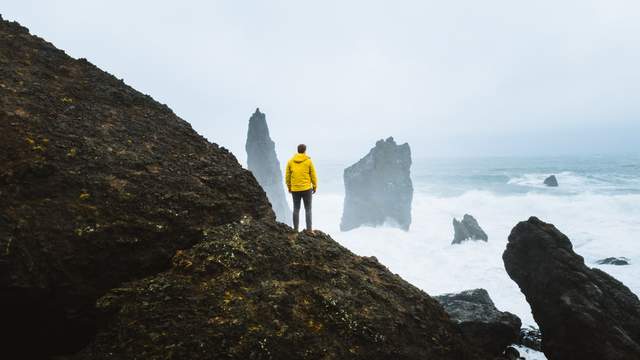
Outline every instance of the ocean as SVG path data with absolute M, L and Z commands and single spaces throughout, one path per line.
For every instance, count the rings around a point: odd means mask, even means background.
M 315 159 L 319 180 L 319 190 L 313 201 L 314 227 L 329 234 L 337 241 L 358 255 L 375 257 L 392 271 L 431 295 L 435 295 L 475 288 L 486 288 L 499 310 L 512 312 L 521 318 L 524 326 L 535 325 L 529 306 L 516 284 L 507 275 L 501 258 L 511 229 L 519 222 L 534 216 L 551 223 L 571 239 L 575 251 L 584 257 L 587 266 L 599 268 L 621 281 L 636 294 L 640 294 L 640 156 L 545 157 L 528 158 L 504 157 L 451 159 L 414 159 L 411 170 L 414 192 L 411 229 L 407 232 L 387 226 L 363 227 L 347 232 L 340 232 L 339 227 L 344 198 L 342 170 L 350 164 Z M 471 241 L 458 245 L 450 245 L 453 238 L 452 218 L 462 218 L 465 213 L 473 215 L 488 235 L 489 242 Z M 597 265 L 596 260 L 612 257 L 629 257 L 631 266 Z M 543 180 L 550 174 L 556 174 L 560 187 L 552 188 L 543 185 Z M 545 359 L 542 354 L 524 354 L 531 359 Z

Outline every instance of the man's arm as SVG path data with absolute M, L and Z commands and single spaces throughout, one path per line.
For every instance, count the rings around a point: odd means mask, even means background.
M 287 164 L 285 172 L 285 180 L 288 191 L 291 192 L 291 171 L 290 160 Z
M 315 168 L 313 162 L 310 162 L 310 174 L 311 180 L 313 187 L 313 189 L 314 193 L 317 189 L 317 186 L 318 182 Z

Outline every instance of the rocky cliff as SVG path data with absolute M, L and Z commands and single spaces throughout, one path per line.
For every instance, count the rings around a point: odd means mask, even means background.
M 249 121 L 248 131 L 246 145 L 248 169 L 251 171 L 265 191 L 275 213 L 278 221 L 291 224 L 292 220 L 292 214 L 285 197 L 283 177 L 281 168 L 275 150 L 275 144 L 270 137 L 265 114 L 256 109 L 255 113 L 251 117 Z
M 509 275 L 519 286 L 531 306 L 533 315 L 541 330 L 543 351 L 549 359 L 592 359 L 605 360 L 640 359 L 640 301 L 626 286 L 604 272 L 597 269 L 588 268 L 584 263 L 583 258 L 574 252 L 570 240 L 552 225 L 533 217 L 527 221 L 521 222 L 513 228 L 503 258 L 506 269 Z
M 31 35 L 18 24 L 1 21 L 0 26 L 0 247 L 0 313 L 2 333 L 10 337 L 8 344 L 26 342 L 32 347 L 63 352 L 75 349 L 86 341 L 94 326 L 92 310 L 97 297 L 120 282 L 154 273 L 167 267 L 176 250 L 189 247 L 201 240 L 203 227 L 236 221 L 245 215 L 268 219 L 274 216 L 265 195 L 250 172 L 244 170 L 227 150 L 208 142 L 167 107 L 136 91 L 83 59 L 75 60 L 45 41 Z
M 45 41 L 29 34 L 27 28 L 0 19 L 0 323 L 0 331 L 3 335 L 2 358 L 40 358 L 77 353 L 78 358 L 225 358 L 229 359 L 346 357 L 376 359 L 474 359 L 487 358 L 463 339 L 436 301 L 390 272 L 373 259 L 355 256 L 325 235 L 294 235 L 286 225 L 277 223 L 265 194 L 251 173 L 243 169 L 228 151 L 203 139 L 170 110 L 84 60 L 75 60 Z
M 411 155 L 409 144 L 397 145 L 393 138 L 389 137 L 385 140 L 379 140 L 366 156 L 353 165 L 344 170 L 345 198 L 342 218 L 340 227 L 343 232 L 362 226 L 376 226 L 386 223 L 408 231 L 411 221 L 411 206 L 413 195 L 412 181 L 410 177 Z

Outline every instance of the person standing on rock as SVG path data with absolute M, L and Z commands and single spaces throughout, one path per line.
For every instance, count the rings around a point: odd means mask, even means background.
M 299 215 L 301 204 L 301 199 L 304 203 L 306 226 L 307 231 L 312 232 L 312 195 L 317 191 L 317 178 L 314 165 L 310 157 L 306 155 L 306 145 L 300 144 L 297 148 L 297 153 L 288 161 L 285 172 L 285 179 L 288 190 L 292 195 L 294 207 L 293 210 L 293 223 L 296 233 L 299 228 Z

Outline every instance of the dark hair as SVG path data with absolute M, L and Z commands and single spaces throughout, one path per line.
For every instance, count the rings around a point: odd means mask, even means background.
M 306 149 L 306 145 L 304 144 L 299 144 L 297 147 L 298 154 L 299 153 L 305 153 Z

